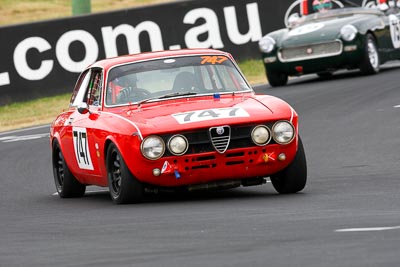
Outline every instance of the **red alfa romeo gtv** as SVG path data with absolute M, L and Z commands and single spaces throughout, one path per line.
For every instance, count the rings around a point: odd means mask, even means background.
M 301 140 L 298 134 L 298 116 L 291 106 L 279 99 L 268 95 L 255 95 L 230 54 L 211 49 L 193 49 L 136 54 L 102 60 L 88 67 L 80 76 L 72 94 L 69 109 L 58 116 L 52 124 L 50 137 L 55 184 L 60 198 L 83 196 L 87 185 L 109 187 L 111 198 L 116 204 L 139 202 L 145 192 L 178 189 L 183 190 L 220 189 L 263 184 L 269 176 L 275 189 L 280 193 L 296 193 L 305 187 L 307 176 L 306 160 Z

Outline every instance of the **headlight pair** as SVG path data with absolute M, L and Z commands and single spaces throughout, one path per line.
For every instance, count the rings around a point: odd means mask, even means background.
M 166 147 L 164 140 L 161 137 L 154 135 L 145 138 L 141 145 L 141 151 L 144 157 L 151 160 L 156 160 L 162 157 L 164 154 Z M 188 146 L 188 142 L 186 138 L 182 135 L 173 135 L 168 141 L 167 146 L 169 151 L 174 155 L 182 155 L 187 152 Z
M 252 130 L 251 137 L 254 143 L 259 146 L 263 146 L 269 143 L 272 137 L 276 143 L 281 144 L 288 144 L 294 139 L 295 135 L 295 131 L 294 127 L 290 122 L 286 121 L 277 121 L 273 126 L 271 131 L 267 126 L 263 125 L 258 125 Z
M 167 147 L 171 154 L 178 156 L 186 153 L 188 149 L 189 144 L 185 136 L 181 135 L 175 135 L 171 137 L 168 141 L 167 146 L 161 137 L 155 135 L 151 135 L 144 139 L 141 145 L 141 151 L 144 157 L 151 160 L 157 160 L 163 156 Z M 277 121 L 273 126 L 271 131 L 266 125 L 259 125 L 254 128 L 251 133 L 251 137 L 254 143 L 259 146 L 263 146 L 269 143 L 272 138 L 279 144 L 288 144 L 294 139 L 295 135 L 295 130 L 293 125 L 288 121 Z

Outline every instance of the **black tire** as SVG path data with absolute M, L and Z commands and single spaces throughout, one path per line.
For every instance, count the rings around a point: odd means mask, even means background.
M 362 74 L 366 75 L 370 75 L 378 73 L 380 70 L 380 59 L 378 50 L 374 36 L 370 34 L 367 34 L 365 40 L 363 56 L 362 60 L 360 64 L 360 70 Z
M 58 194 L 61 198 L 65 198 L 82 197 L 84 194 L 87 186 L 81 183 L 73 176 L 68 167 L 66 163 L 58 141 L 54 141 L 53 146 L 52 155 L 53 173 L 56 189 Z
M 303 145 L 301 140 L 299 136 L 298 150 L 295 157 L 288 167 L 276 174 L 270 177 L 272 183 L 277 192 L 281 194 L 289 194 L 296 193 L 304 189 L 307 181 L 307 167 L 305 154 Z
M 143 197 L 144 192 L 143 185 L 132 175 L 115 144 L 110 144 L 107 150 L 107 156 L 106 160 L 108 180 L 110 194 L 111 198 L 115 204 L 120 204 L 137 203 L 141 201 Z
M 277 87 L 286 85 L 288 81 L 288 76 L 287 74 L 273 71 L 268 71 L 266 72 L 269 84 L 274 87 Z

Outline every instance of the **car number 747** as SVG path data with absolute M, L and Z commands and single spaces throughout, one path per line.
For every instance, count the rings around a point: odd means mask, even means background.
M 223 119 L 239 117 L 249 117 L 247 111 L 242 108 L 219 108 L 221 109 L 216 109 L 200 110 L 181 113 L 171 115 L 177 120 L 179 124 L 193 123 L 196 122 L 212 120 L 219 119 Z
M 74 127 L 73 128 L 73 139 L 75 155 L 79 168 L 89 170 L 94 170 L 93 165 L 91 160 L 89 148 L 88 143 L 88 137 L 86 128 Z

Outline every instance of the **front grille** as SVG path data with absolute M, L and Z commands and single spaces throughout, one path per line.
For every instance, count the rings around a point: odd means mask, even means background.
M 322 43 L 305 45 L 301 46 L 282 48 L 279 52 L 279 59 L 283 62 L 288 62 L 313 59 L 338 55 L 342 53 L 342 48 L 343 46 L 341 40 L 335 40 L 337 41 Z
M 209 133 L 212 144 L 216 150 L 218 152 L 222 154 L 226 151 L 229 145 L 231 136 L 231 130 L 229 126 L 222 126 L 220 127 L 213 127 L 209 129 Z
M 216 132 L 216 128 L 199 129 L 198 131 L 192 132 L 186 132 L 178 133 L 185 136 L 189 143 L 189 147 L 185 155 L 204 153 L 217 151 L 220 153 L 224 153 L 230 149 L 253 147 L 257 147 L 253 142 L 251 138 L 251 133 L 256 125 L 242 125 L 238 126 L 224 126 L 229 127 L 229 131 L 224 129 L 225 135 L 228 131 L 230 137 L 224 135 L 221 139 L 217 138 L 220 136 Z M 162 137 L 165 143 L 168 143 L 169 138 L 175 134 L 171 134 L 169 135 L 163 135 Z M 172 154 L 166 149 L 164 157 L 172 156 Z M 273 122 L 269 123 L 263 123 L 272 130 Z M 272 138 L 269 144 L 276 144 Z M 229 157 L 230 153 L 227 153 L 228 158 Z M 203 160 L 209 160 L 207 159 L 200 159 Z

